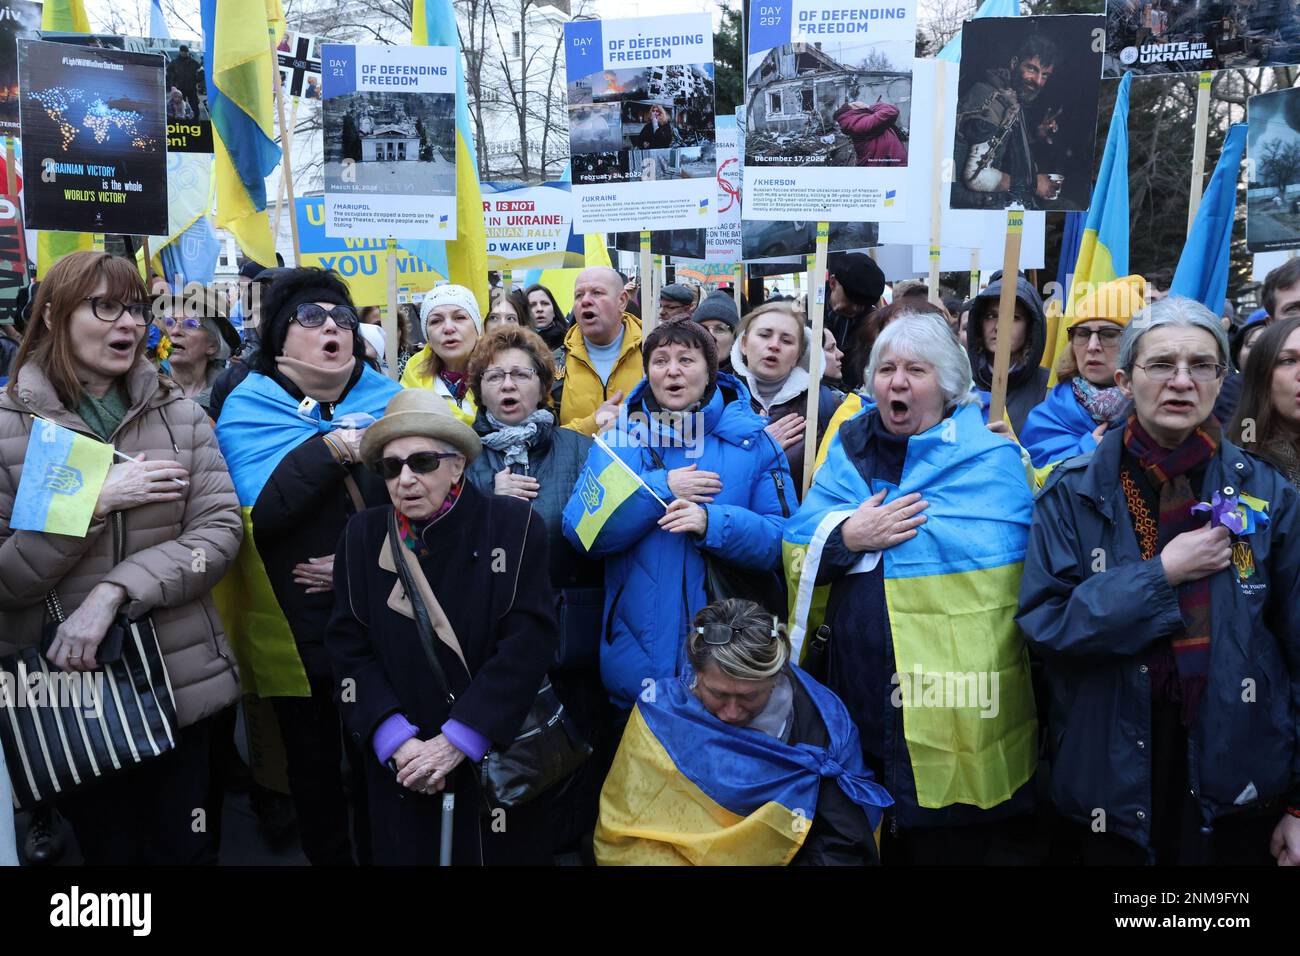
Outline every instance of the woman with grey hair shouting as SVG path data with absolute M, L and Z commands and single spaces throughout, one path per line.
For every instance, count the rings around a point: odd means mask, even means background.
M 1300 864 L 1300 772 L 1296 718 L 1300 696 L 1300 498 L 1284 477 L 1228 440 L 1212 412 L 1228 363 L 1228 343 L 1217 316 L 1193 300 L 1168 297 L 1140 312 L 1122 333 L 1116 381 L 1135 407 L 1123 428 L 1109 431 L 1093 454 L 1058 465 L 1039 497 L 1031 533 L 1017 619 L 1031 646 L 1043 656 L 1053 701 L 1049 725 L 1052 802 L 1075 832 L 1085 864 Z

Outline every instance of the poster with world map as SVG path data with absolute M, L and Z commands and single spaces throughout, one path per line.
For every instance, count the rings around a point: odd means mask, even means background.
M 26 226 L 30 229 L 157 236 L 167 232 L 167 141 L 163 56 L 27 39 L 18 40 L 18 55 Z

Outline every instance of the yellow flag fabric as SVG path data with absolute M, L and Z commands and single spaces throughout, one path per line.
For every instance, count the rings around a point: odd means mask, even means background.
M 597 476 L 589 464 L 580 479 L 578 487 L 584 506 L 584 512 L 576 526 L 576 532 L 584 547 L 590 550 L 601 529 L 622 503 L 638 490 L 639 483 L 623 464 L 611 458 Z M 594 448 L 588 462 L 599 459 Z
M 42 30 L 49 31 L 80 33 L 91 33 L 91 27 L 82 0 L 45 0 L 42 10 Z

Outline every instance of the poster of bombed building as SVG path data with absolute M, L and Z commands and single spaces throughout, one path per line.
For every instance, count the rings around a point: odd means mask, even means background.
M 1300 16 L 1294 0 L 1107 0 L 1104 75 L 1114 77 L 1130 72 L 1146 75 L 1208 71 L 1234 68 L 1300 64 Z
M 323 50 L 324 192 L 327 236 L 362 238 L 382 237 L 447 240 L 456 238 L 455 51 L 448 47 L 364 46 L 325 44 Z
M 1300 248 L 1300 87 L 1254 95 L 1248 101 L 1247 182 L 1247 246 L 1252 253 Z
M 1083 210 L 1089 207 L 1100 81 L 1100 48 L 1093 40 L 1104 27 L 1101 14 L 973 19 L 964 23 L 956 112 L 950 204 L 953 209 L 1004 209 L 1011 206 L 1048 210 Z
M 166 130 L 163 87 L 163 59 L 159 56 L 19 38 L 18 49 L 25 222 L 29 229 L 156 236 L 167 232 L 168 218 Z
M 756 0 L 751 6 L 747 57 L 745 165 L 748 171 L 743 208 L 745 220 L 784 221 L 797 215 L 807 219 L 892 221 L 906 216 L 905 171 L 909 160 L 908 131 L 911 121 L 911 73 L 916 27 L 915 0 Z
M 666 229 L 690 223 L 694 230 L 716 224 L 716 165 L 712 25 L 708 13 L 666 17 L 573 21 L 565 25 L 566 74 L 576 231 L 580 232 Z
M 34 37 L 41 26 L 42 8 L 40 3 L 26 0 L 13 0 L 13 2 L 0 2 L 0 135 L 17 135 L 19 128 L 19 94 L 16 39 L 20 37 Z

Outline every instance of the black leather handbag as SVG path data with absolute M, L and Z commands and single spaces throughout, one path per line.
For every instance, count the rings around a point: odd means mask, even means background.
M 4 682 L 0 689 L 0 735 L 17 808 L 27 810 L 53 801 L 100 778 L 110 776 L 173 750 L 179 733 L 174 696 L 151 619 L 147 616 L 133 622 L 122 615 L 110 628 L 96 652 L 97 670 L 85 672 L 65 672 L 51 666 L 44 655 L 65 615 L 57 593 L 52 589 L 45 598 L 49 620 L 41 642 L 0 658 Z M 125 550 L 120 535 L 120 520 L 114 522 L 117 552 Z
M 503 751 L 489 750 L 479 767 L 479 783 L 486 802 L 492 808 L 511 808 L 524 805 L 565 780 L 591 756 L 592 748 L 583 738 L 546 676 L 514 741 Z M 437 634 L 432 615 L 422 592 L 432 593 L 425 578 L 425 589 L 419 587 L 414 574 L 424 576 L 417 559 L 402 543 L 393 511 L 389 525 L 389 540 L 404 588 L 412 606 L 422 647 L 440 690 L 449 704 L 454 702 L 454 696 L 436 655 L 434 641 L 441 638 L 464 661 L 455 633 Z

